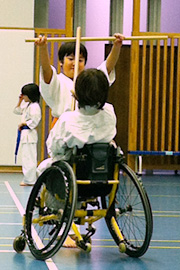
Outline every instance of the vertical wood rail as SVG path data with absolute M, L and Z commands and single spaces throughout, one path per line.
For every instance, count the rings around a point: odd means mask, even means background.
M 180 38 L 178 38 L 178 44 L 177 61 L 177 76 L 176 74 L 177 78 L 176 91 L 176 105 L 175 122 L 175 151 L 179 151 L 179 129 L 180 113 Z
M 132 31 L 133 30 L 132 34 L 133 32 L 133 35 L 137 35 L 138 31 L 139 33 L 140 27 L 140 0 L 133 0 L 133 22 L 132 29 L 133 27 Z
M 167 82 L 167 40 L 165 40 L 164 43 L 164 47 L 163 64 L 163 81 L 162 98 L 162 115 L 161 120 L 162 118 L 161 129 L 161 151 L 164 151 L 165 147 L 165 131 L 166 117 L 165 119 L 166 113 L 166 98 Z
M 171 47 L 170 64 L 170 77 L 169 92 L 169 96 L 168 101 L 169 99 L 168 118 L 169 116 L 168 123 L 168 149 L 169 151 L 172 150 L 172 134 L 173 134 L 172 130 L 173 112 L 173 90 L 174 72 L 174 38 L 172 38 L 171 41 Z
M 51 108 L 48 108 L 48 113 L 49 111 L 48 116 L 48 130 L 50 131 L 51 130 L 52 120 L 53 120 L 52 117 L 52 113 L 50 112 L 52 112 Z
M 139 64 L 139 43 L 138 41 L 134 41 L 132 42 L 131 51 L 131 60 L 130 85 L 130 90 L 129 97 L 130 95 L 129 106 L 129 128 L 128 145 L 128 149 L 135 150 L 137 149 L 137 122 L 138 102 L 138 92 Z M 134 163 L 134 158 L 132 155 L 128 155 L 128 163 L 133 169 Z
M 55 44 L 54 43 L 50 43 L 50 64 L 53 65 L 54 61 L 54 46 Z M 54 34 L 53 34 L 50 36 L 54 37 Z
M 146 71 L 146 50 L 147 42 L 145 39 L 143 42 L 142 65 L 142 75 L 141 82 L 142 80 L 141 87 L 141 99 L 140 116 L 140 146 L 140 150 L 143 150 L 144 148 L 144 129 L 145 131 L 144 125 L 145 125 L 144 121 L 145 103 L 145 85 L 146 77 L 145 79 Z
M 134 125 L 135 131 L 135 143 L 137 148 L 137 128 L 138 130 L 137 122 L 138 108 L 138 104 L 139 88 L 139 41 L 137 41 L 135 42 L 136 46 L 136 66 L 137 70 L 136 68 L 134 87 L 134 116 L 135 116 L 134 121 L 135 127 Z
M 57 73 L 59 74 L 61 72 L 61 68 L 60 63 L 58 60 L 57 67 Z M 61 42 L 58 42 L 58 52 L 59 50 L 59 49 L 62 44 Z
M 133 43 L 133 49 L 134 47 L 132 54 L 133 52 L 132 74 L 131 72 L 132 80 L 132 91 L 130 96 L 131 100 L 131 132 L 132 146 L 133 148 L 131 149 L 137 149 L 137 122 L 138 104 L 138 91 L 139 65 L 139 43 L 140 42 L 136 41 L 134 42 Z
M 73 8 L 74 0 L 66 0 L 66 23 L 65 21 L 66 27 L 65 25 L 66 31 L 66 36 L 72 36 L 73 32 Z
M 156 45 L 157 50 L 156 59 L 156 77 L 155 94 L 155 113 L 154 130 L 154 150 L 157 151 L 158 149 L 158 143 L 159 125 L 159 92 L 160 74 L 160 40 L 157 41 L 157 47 Z
M 128 133 L 128 149 L 130 149 L 134 150 L 135 148 L 135 147 L 132 140 L 133 132 L 132 133 L 133 127 L 132 115 L 133 107 L 133 101 L 132 94 L 133 96 L 134 79 L 134 73 L 133 75 L 134 67 L 134 55 L 135 53 L 134 44 L 131 44 L 131 48 L 130 65 L 130 79 L 129 96 L 129 113 L 128 128 L 129 132 Z M 132 155 L 128 155 L 128 165 L 133 168 L 134 164 L 134 157 Z
M 151 150 L 151 144 L 152 128 L 152 88 L 153 76 L 152 78 L 153 72 L 153 41 L 150 41 L 150 47 L 149 64 L 149 80 L 148 97 L 148 113 L 147 130 L 147 150 Z

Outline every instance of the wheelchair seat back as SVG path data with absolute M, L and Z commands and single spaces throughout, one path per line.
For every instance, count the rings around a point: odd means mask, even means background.
M 107 143 L 98 143 L 94 144 L 85 145 L 84 148 L 78 150 L 76 162 L 76 178 L 79 180 L 91 180 L 92 184 L 88 185 L 78 185 L 78 197 L 94 197 L 107 195 L 111 191 L 112 185 L 108 185 L 107 182 L 108 179 L 113 179 L 114 167 L 114 160 L 115 150 L 114 146 Z

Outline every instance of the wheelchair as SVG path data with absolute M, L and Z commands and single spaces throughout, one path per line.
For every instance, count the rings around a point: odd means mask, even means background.
M 31 192 L 27 204 L 25 214 L 23 218 L 23 228 L 20 236 L 14 238 L 13 247 L 16 252 L 21 253 L 27 244 L 33 256 L 39 260 L 45 260 L 55 255 L 62 246 L 66 238 L 71 227 L 76 237 L 76 242 L 77 246 L 86 252 L 91 252 L 91 238 L 96 230 L 93 224 L 100 219 L 104 218 L 110 233 L 120 251 L 132 257 L 140 257 L 146 252 L 149 246 L 153 229 L 153 221 L 150 203 L 146 192 L 141 181 L 132 170 L 125 162 L 124 156 L 120 148 L 110 144 L 104 143 L 98 143 L 90 145 L 85 145 L 83 149 L 77 149 L 68 162 L 64 161 L 58 161 L 54 163 L 40 175 Z M 77 225 L 87 225 L 86 234 L 81 235 Z

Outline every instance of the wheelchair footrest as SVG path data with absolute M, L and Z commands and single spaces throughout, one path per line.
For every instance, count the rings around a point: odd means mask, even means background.
M 89 226 L 86 230 L 88 231 L 87 234 L 83 235 L 82 236 L 83 240 L 78 241 L 78 239 L 76 242 L 77 246 L 83 250 L 88 253 L 91 251 L 91 237 L 94 233 L 95 235 L 96 229 L 94 226 L 90 225 Z
M 84 241 L 87 242 L 88 242 L 88 241 L 92 235 L 94 235 L 96 231 L 96 228 L 94 226 L 90 225 L 89 226 L 86 230 L 88 231 L 86 235 L 83 236 Z

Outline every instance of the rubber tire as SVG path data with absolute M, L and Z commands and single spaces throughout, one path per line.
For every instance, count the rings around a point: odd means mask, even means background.
M 139 257 L 143 255 L 147 250 L 149 246 L 152 235 L 153 227 L 153 221 L 151 208 L 149 200 L 146 192 L 141 181 L 137 177 L 130 167 L 124 163 L 119 165 L 119 179 L 120 183 L 117 189 L 116 196 L 114 201 L 110 208 L 108 213 L 105 219 L 109 230 L 113 238 L 119 247 L 120 241 L 119 237 L 116 234 L 114 229 L 111 223 L 111 217 L 114 217 L 124 238 L 124 242 L 126 245 L 126 249 L 125 253 L 132 257 Z M 106 208 L 107 206 L 107 199 L 102 197 L 102 206 Z M 141 241 L 137 240 L 141 236 Z M 138 203 L 138 210 L 137 207 L 136 203 Z
M 53 164 L 50 168 L 46 169 L 43 173 L 38 179 L 36 183 L 33 188 L 28 201 L 26 211 L 26 217 L 25 230 L 27 237 L 27 241 L 29 248 L 31 252 L 35 258 L 41 260 L 45 260 L 53 256 L 60 248 L 65 240 L 67 236 L 73 220 L 76 205 L 77 197 L 77 188 L 76 179 L 73 171 L 71 167 L 66 161 L 60 161 Z M 63 196 L 61 190 L 66 191 L 63 199 L 64 201 L 62 212 L 63 212 L 61 219 L 57 221 L 53 221 L 45 222 L 41 224 L 33 224 L 34 215 L 38 212 L 37 215 L 40 215 L 39 211 L 46 211 L 40 208 L 38 200 L 40 201 L 41 190 L 44 185 L 51 192 L 48 191 L 51 195 L 53 203 L 57 201 L 56 198 L 57 194 L 54 193 L 59 193 L 59 196 Z M 43 243 L 43 246 L 37 244 L 37 236 L 34 237 L 32 227 L 34 227 L 39 238 L 41 243 Z M 51 210 L 51 205 L 47 207 L 43 207 L 48 209 L 48 215 L 53 214 L 55 206 L 53 205 Z M 58 236 L 61 229 L 61 237 Z M 47 233 L 43 235 L 44 230 Z M 60 211 L 58 208 L 56 212 Z

